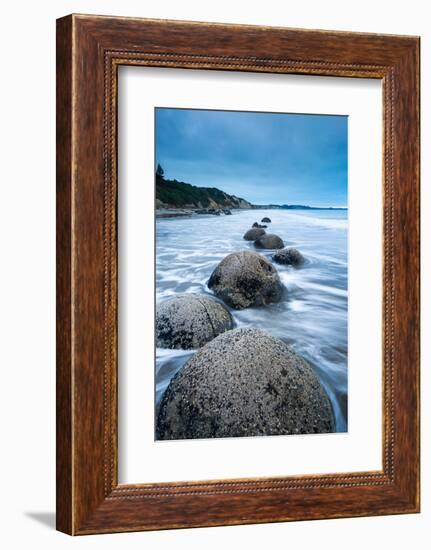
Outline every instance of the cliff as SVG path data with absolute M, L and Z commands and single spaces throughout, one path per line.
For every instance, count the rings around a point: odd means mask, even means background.
M 190 184 L 173 180 L 168 180 L 156 175 L 156 208 L 182 208 L 195 209 L 212 208 L 216 209 L 231 208 L 253 208 L 253 205 L 244 199 L 226 193 L 216 188 L 197 187 Z

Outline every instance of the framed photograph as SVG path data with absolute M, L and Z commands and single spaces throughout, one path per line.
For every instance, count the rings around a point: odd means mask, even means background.
M 77 15 L 57 20 L 57 528 L 69 535 L 419 512 L 419 37 Z

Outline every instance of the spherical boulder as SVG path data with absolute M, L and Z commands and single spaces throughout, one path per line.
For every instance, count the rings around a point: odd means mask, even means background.
M 267 227 L 267 225 L 262 225 L 256 222 L 254 222 L 252 226 L 252 228 L 261 228 L 266 229 Z
M 243 238 L 248 241 L 254 241 L 258 238 L 265 234 L 265 230 L 261 228 L 253 228 L 249 230 L 244 234 Z
M 322 433 L 331 433 L 336 429 L 330 401 L 312 368 L 282 341 L 261 330 L 252 328 L 239 328 L 224 333 L 200 349 L 172 379 L 162 399 L 157 420 L 157 439 L 180 439 Z
M 260 237 L 254 241 L 254 245 L 258 248 L 263 249 L 280 249 L 284 248 L 284 243 L 282 239 L 278 236 L 274 234 L 265 234 Z
M 156 343 L 157 347 L 173 349 L 197 349 L 213 339 L 220 334 L 233 328 L 234 324 L 231 314 L 225 306 L 213 298 L 204 295 L 192 294 L 185 294 L 170 298 L 158 304 L 156 310 Z
M 242 309 L 253 306 L 258 306 L 280 301 L 282 295 L 283 287 L 276 269 L 268 260 L 256 252 L 242 251 L 229 254 L 221 261 L 213 272 L 208 282 L 208 286 L 217 296 L 234 309 Z
M 271 219 L 267 217 L 265 217 L 260 221 L 263 223 L 271 223 Z
M 291 265 L 295 267 L 300 267 L 305 261 L 305 259 L 301 253 L 297 249 L 293 248 L 285 248 L 280 250 L 273 255 L 272 258 L 276 263 L 287 265 Z

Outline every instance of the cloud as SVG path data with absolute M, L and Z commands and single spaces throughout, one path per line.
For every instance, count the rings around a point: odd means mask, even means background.
M 217 187 L 229 193 L 241 196 L 255 203 L 295 203 L 328 205 L 347 204 L 347 117 L 343 116 L 287 114 L 157 108 L 156 113 L 156 161 L 162 163 L 167 177 L 201 186 Z

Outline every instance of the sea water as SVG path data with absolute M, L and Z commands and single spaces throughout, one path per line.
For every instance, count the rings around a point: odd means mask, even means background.
M 156 302 L 181 293 L 201 293 L 213 295 L 207 286 L 208 279 L 219 262 L 230 253 L 243 250 L 255 251 L 254 243 L 243 240 L 243 235 L 255 221 L 260 222 L 265 215 L 272 220 L 265 231 L 279 235 L 287 246 L 297 248 L 306 259 L 305 265 L 298 269 L 292 267 L 275 264 L 286 291 L 279 303 L 242 310 L 230 310 L 237 327 L 252 327 L 262 329 L 281 339 L 310 363 L 331 400 L 336 420 L 336 432 L 347 431 L 347 366 L 348 348 L 347 343 L 348 303 L 348 210 L 273 210 L 233 210 L 231 215 L 194 215 L 190 217 L 156 220 Z M 159 402 L 171 379 L 196 351 L 156 349 L 156 406 Z M 257 250 L 270 260 L 275 251 Z

